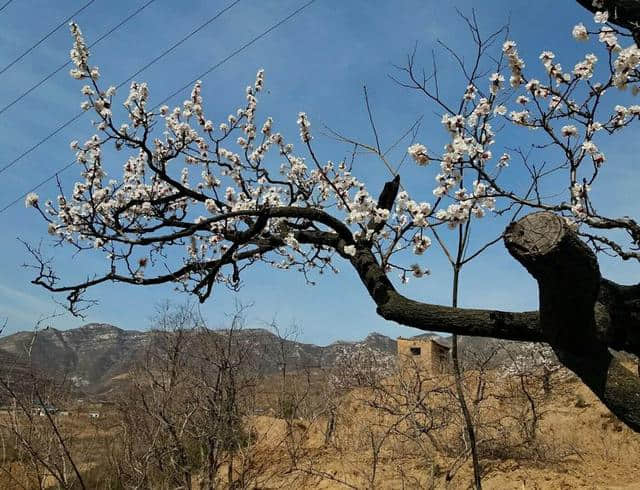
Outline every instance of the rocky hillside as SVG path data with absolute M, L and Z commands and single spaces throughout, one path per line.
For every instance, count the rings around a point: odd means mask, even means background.
M 14 380 L 17 372 L 20 376 L 32 370 L 60 379 L 68 379 L 77 389 L 87 392 L 100 392 L 108 388 L 113 380 L 129 372 L 136 362 L 142 360 L 150 345 L 161 337 L 158 331 L 123 330 L 112 325 L 91 323 L 75 329 L 63 330 L 49 328 L 36 332 L 21 332 L 0 338 L 0 375 L 12 373 Z M 338 360 L 351 359 L 363 360 L 363 356 L 373 356 L 377 361 L 388 365 L 393 362 L 396 354 L 396 340 L 377 333 L 370 333 L 365 339 L 355 342 L 338 341 L 326 346 L 320 346 L 298 342 L 293 338 L 281 337 L 266 329 L 244 329 L 233 332 L 238 344 L 250 349 L 257 369 L 267 374 L 277 372 L 285 361 L 288 369 L 297 370 L 334 366 Z M 549 349 L 541 345 L 499 341 L 491 339 L 463 337 L 458 341 L 464 366 L 473 369 L 481 365 L 488 368 L 510 365 L 514 362 L 538 365 L 555 362 L 555 357 Z M 432 334 L 422 334 L 415 337 L 422 339 L 436 336 Z M 450 338 L 440 338 L 441 343 L 449 343 Z M 226 335 L 229 331 L 219 330 L 217 334 Z
M 149 340 L 149 333 L 124 330 L 108 324 L 88 324 L 80 328 L 61 331 L 54 328 L 49 328 L 36 332 L 20 332 L 0 339 L 0 350 L 23 363 L 30 362 L 34 369 L 55 376 L 65 376 L 77 387 L 90 389 L 98 387 L 102 383 L 127 370 L 135 359 L 142 353 Z M 12 362 L 2 365 L 3 372 L 12 368 Z
M 20 332 L 0 339 L 0 357 L 2 373 L 27 370 L 30 364 L 34 369 L 49 375 L 68 379 L 79 389 L 89 392 L 101 391 L 115 378 L 128 372 L 137 360 L 142 360 L 145 352 L 157 336 L 157 332 L 126 330 L 107 324 L 88 324 L 76 329 L 60 330 L 49 328 L 36 332 Z M 369 352 L 379 358 L 391 360 L 396 352 L 396 341 L 381 334 L 373 333 L 360 342 L 336 342 L 327 346 L 319 346 L 281 338 L 266 329 L 246 329 L 235 332 L 241 342 L 251 347 L 260 363 L 257 367 L 267 373 L 277 371 L 283 360 L 293 369 L 325 367 L 333 365 L 338 357 L 353 352 Z

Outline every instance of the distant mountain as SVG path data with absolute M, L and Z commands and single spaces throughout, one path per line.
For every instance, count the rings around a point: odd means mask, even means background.
M 47 375 L 67 378 L 78 389 L 88 392 L 97 392 L 107 389 L 113 379 L 129 372 L 137 360 L 142 360 L 147 349 L 157 336 L 157 332 L 124 330 L 112 325 L 91 323 L 75 329 L 63 330 L 49 328 L 36 332 L 20 332 L 0 339 L 0 373 L 23 372 L 28 371 L 29 367 Z M 356 342 L 337 341 L 327 346 L 319 346 L 281 338 L 266 329 L 244 329 L 236 332 L 241 342 L 249 344 L 260 364 L 258 368 L 267 373 L 278 372 L 284 358 L 290 369 L 312 368 L 332 366 L 338 357 L 350 352 L 366 351 L 390 361 L 396 354 L 396 341 L 378 333 L 369 334 L 364 340 Z
M 65 376 L 77 387 L 95 387 L 117 375 L 127 371 L 132 365 L 133 361 L 142 353 L 150 338 L 147 332 L 123 330 L 112 325 L 91 323 L 79 328 L 61 331 L 54 328 L 49 328 L 35 332 L 20 332 L 0 339 L 0 351 L 21 363 L 29 362 L 35 369 L 50 375 Z M 3 371 L 9 370 L 15 361 L 2 364 Z
M 54 328 L 49 328 L 36 332 L 20 332 L 0 339 L 0 377 L 10 373 L 14 379 L 36 370 L 40 373 L 60 379 L 68 379 L 78 390 L 90 393 L 105 392 L 133 368 L 137 361 L 143 360 L 150 344 L 160 338 L 158 331 L 146 331 L 124 330 L 109 324 L 90 323 L 79 328 L 61 331 Z M 251 349 L 258 368 L 265 373 L 279 372 L 284 360 L 290 370 L 335 366 L 338 359 L 361 354 L 372 355 L 379 361 L 390 363 L 394 360 L 397 351 L 396 340 L 378 333 L 371 333 L 363 340 L 354 342 L 338 341 L 326 346 L 318 346 L 280 337 L 265 329 L 244 329 L 235 331 L 239 343 Z M 460 337 L 459 346 L 463 365 L 473 368 L 480 363 L 493 367 L 503 365 L 516 355 L 523 358 L 523 353 L 530 357 L 532 346 L 524 343 L 501 341 L 476 337 Z M 437 338 L 440 344 L 449 345 L 452 338 L 427 333 L 415 336 L 419 339 Z M 213 331 L 223 335 L 229 331 Z

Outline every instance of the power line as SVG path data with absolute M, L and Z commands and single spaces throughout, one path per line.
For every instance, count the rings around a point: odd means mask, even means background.
M 184 90 L 190 87 L 198 80 L 203 78 L 210 73 L 262 38 L 295 16 L 300 12 L 315 2 L 317 0 L 310 0 L 305 4 L 269 28 L 240 47 L 225 58 L 208 69 L 200 75 L 171 94 L 155 106 L 154 109 L 165 103 Z
M 0 215 L 8 209 L 22 200 L 30 193 L 35 191 L 58 176 L 58 175 L 66 170 L 75 164 L 76 164 L 76 161 L 73 161 L 61 168 L 54 174 L 50 176 L 33 187 L 29 190 L 21 195 L 11 202 L 0 209 Z
M 43 42 L 47 39 L 58 30 L 65 25 L 74 17 L 90 6 L 96 0 L 91 0 L 85 4 L 85 5 L 75 12 L 68 17 L 62 22 L 49 32 L 42 38 L 23 53 L 3 68 L 0 71 L 0 75 L 1 75 L 18 62 L 26 56 Z
M 23 93 L 11 102 L 0 109 L 0 115 L 6 111 L 35 90 L 67 66 L 71 64 L 71 61 L 67 61 Z M 120 22 L 89 45 L 89 49 L 93 47 L 116 31 L 148 6 L 156 0 L 149 0 L 144 4 Z
M 133 74 L 116 86 L 117 90 L 121 87 L 175 49 L 231 8 L 242 0 L 235 0 L 230 4 L 171 46 L 142 67 Z M 0 168 L 0 174 L 12 167 L 22 159 L 65 128 L 78 119 L 86 112 L 81 111 L 67 121 L 63 123 L 57 128 L 42 139 L 24 151 L 7 164 Z
M 0 7 L 0 12 L 4 10 L 8 5 L 12 3 L 13 0 L 9 0 L 1 6 Z
M 292 18 L 311 5 L 317 0 L 311 0 L 297 9 L 289 15 L 273 25 L 251 40 L 243 45 L 228 56 L 208 69 L 204 72 L 192 82 L 175 91 L 154 107 L 157 107 L 163 104 L 193 84 L 196 80 L 201 79 L 262 38 Z M 52 175 L 47 178 L 0 209 L 0 214 L 2 214 L 8 209 L 26 197 L 30 193 L 35 191 L 58 176 L 61 173 L 65 171 L 77 162 L 74 160 L 58 170 Z
M 11 162 L 0 169 L 0 173 L 1 173 L 7 170 L 15 164 L 25 156 L 33 151 L 47 141 L 56 135 L 61 131 L 72 123 L 79 119 L 84 113 L 84 111 L 81 111 L 72 118 L 67 121 L 61 125 L 55 130 L 37 143 L 33 145 L 23 152 Z
M 237 4 L 242 0 L 235 0 L 222 10 L 199 26 L 173 45 L 157 56 L 117 86 L 119 88 L 126 84 L 149 67 L 171 52 L 190 38 Z

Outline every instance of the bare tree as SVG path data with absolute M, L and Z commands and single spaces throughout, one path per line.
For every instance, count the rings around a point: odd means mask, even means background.
M 56 315 L 39 319 L 29 342 L 23 346 L 25 351 L 23 357 L 16 356 L 9 365 L 4 365 L 0 380 L 0 392 L 5 403 L 5 412 L 0 419 L 0 429 L 3 433 L 3 438 L 8 435 L 13 446 L 13 456 L 23 462 L 22 468 L 26 470 L 27 482 L 21 481 L 20 476 L 14 476 L 10 468 L 13 459 L 9 459 L 9 469 L 4 463 L 1 467 L 6 477 L 19 486 L 43 488 L 48 485 L 47 481 L 53 479 L 60 488 L 68 489 L 77 488 L 86 489 L 85 480 L 78 465 L 77 440 L 73 430 L 65 426 L 55 417 L 59 407 L 69 403 L 70 397 L 70 381 L 60 373 L 57 379 L 55 373 L 47 375 L 33 363 L 32 350 L 42 325 Z M 7 462 L 5 450 L 3 462 Z
M 229 327 L 223 330 L 208 330 L 192 307 L 185 306 L 175 309 L 163 307 L 156 322 L 156 328 L 142 363 L 132 374 L 132 386 L 118 405 L 123 427 L 120 433 L 127 457 L 120 463 L 128 486 L 154 487 L 158 485 L 217 489 L 222 485 L 232 488 L 249 488 L 257 476 L 256 468 L 251 466 L 250 453 L 245 451 L 237 461 L 236 454 L 251 444 L 251 428 L 245 417 L 251 414 L 260 372 L 254 367 L 256 353 L 252 344 L 243 341 L 240 331 L 244 323 L 243 308 L 238 309 L 231 319 Z

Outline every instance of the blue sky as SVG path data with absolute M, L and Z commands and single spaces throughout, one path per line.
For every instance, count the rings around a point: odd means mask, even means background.
M 244 87 L 253 81 L 258 68 L 266 69 L 266 90 L 260 100 L 260 114 L 273 116 L 278 129 L 291 139 L 297 138 L 296 114 L 305 110 L 315 129 L 325 124 L 361 140 L 372 141 L 361 87 L 366 83 L 382 141 L 388 144 L 422 114 L 425 119 L 418 139 L 433 148 L 445 142 L 438 110 L 421 97 L 394 84 L 388 77 L 418 42 L 418 61 L 427 65 L 438 38 L 460 52 L 469 55 L 469 35 L 455 8 L 468 14 L 475 5 L 481 27 L 486 33 L 511 20 L 511 38 L 518 42 L 520 52 L 531 65 L 541 50 L 552 49 L 574 64 L 584 53 L 584 47 L 571 40 L 571 29 L 577 21 L 589 22 L 589 14 L 573 2 L 510 0 L 438 2 L 434 0 L 368 1 L 317 0 L 314 4 L 203 79 L 204 108 L 219 121 L 243 102 Z M 244 276 L 245 286 L 237 296 L 219 288 L 201 310 L 213 325 L 221 325 L 236 299 L 252 304 L 250 325 L 276 320 L 283 327 L 298 323 L 301 340 L 323 344 L 339 339 L 359 339 L 374 330 L 392 336 L 420 333 L 379 319 L 372 302 L 347 264 L 341 264 L 341 274 L 318 278 L 316 287 L 306 286 L 302 276 L 294 272 L 279 272 L 259 267 Z M 183 45 L 135 78 L 150 84 L 152 102 L 161 100 L 304 3 L 300 0 L 243 0 Z M 104 82 L 117 84 L 231 1 L 156 1 L 92 50 L 92 62 L 100 67 Z M 42 220 L 21 202 L 0 215 L 3 232 L 0 236 L 0 316 L 8 319 L 7 333 L 31 328 L 39 316 L 59 309 L 48 293 L 30 284 L 31 272 L 21 267 L 28 258 L 17 237 L 33 242 L 48 239 Z M 79 111 L 81 85 L 64 70 L 0 116 L 0 168 Z M 521 310 L 537 308 L 537 289 L 533 280 L 507 254 L 499 243 L 463 271 L 460 306 Z M 86 1 L 16 0 L 0 13 L 0 65 L 5 66 Z M 129 329 L 147 329 L 155 304 L 166 299 L 183 300 L 168 287 L 142 288 L 109 284 L 92 292 L 100 301 L 84 321 L 67 315 L 56 319 L 52 326 L 68 329 L 90 321 L 111 323 Z M 74 158 L 67 143 L 92 135 L 89 117 L 83 117 L 55 136 L 0 176 L 0 208 Z M 0 76 L 0 107 L 5 105 L 66 60 L 72 43 L 65 27 Z M 631 162 L 640 149 L 632 130 L 607 148 L 608 160 L 617 162 L 605 170 L 600 192 L 608 210 L 617 214 L 633 214 L 637 209 L 633 202 L 638 174 Z M 443 304 L 450 303 L 451 272 L 434 246 L 421 262 L 432 270 L 432 275 L 401 288 L 414 299 Z M 147 1 L 97 0 L 76 18 L 89 43 Z M 59 250 L 51 250 L 63 274 L 76 275 L 98 270 L 100 258 L 72 257 Z M 604 259 L 601 266 L 606 276 L 624 283 L 635 282 L 637 265 Z M 379 161 L 363 159 L 355 171 L 374 190 L 388 177 Z M 321 159 L 338 161 L 349 153 L 349 149 L 316 133 L 315 144 Z M 465 87 L 453 74 L 451 59 L 439 56 L 444 88 L 459 94 Z M 410 170 L 411 186 L 428 198 L 432 188 L 432 178 Z M 489 221 L 473 235 L 478 243 L 499 234 L 501 224 Z M 76 167 L 61 175 L 62 184 L 69 188 L 77 177 Z M 37 191 L 44 199 L 57 196 L 54 182 Z M 170 102 L 179 104 L 188 94 L 187 90 Z M 123 161 L 115 157 L 111 168 L 119 169 Z

